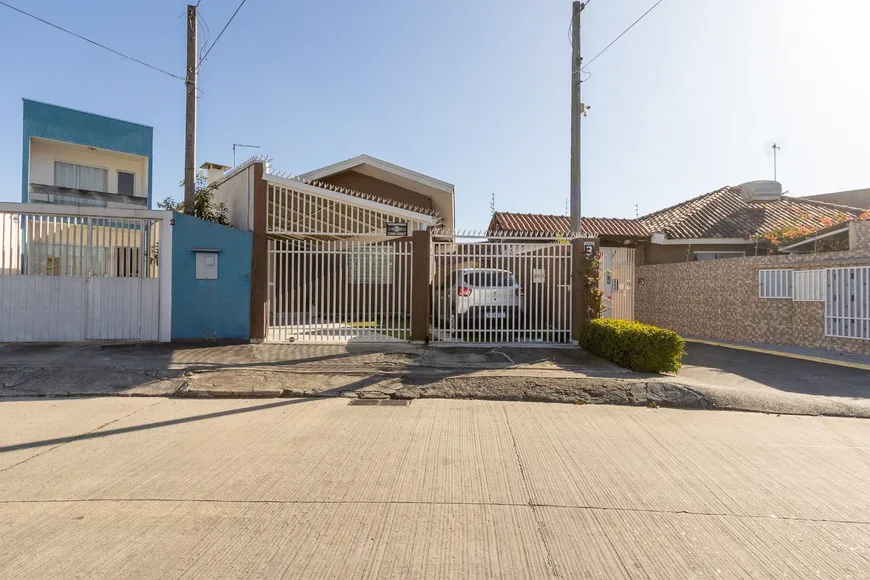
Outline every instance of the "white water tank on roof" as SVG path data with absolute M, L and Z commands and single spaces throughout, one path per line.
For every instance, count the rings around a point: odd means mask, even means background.
M 745 183 L 740 187 L 743 198 L 747 201 L 777 201 L 782 195 L 782 186 L 780 182 L 769 180 L 758 180 Z

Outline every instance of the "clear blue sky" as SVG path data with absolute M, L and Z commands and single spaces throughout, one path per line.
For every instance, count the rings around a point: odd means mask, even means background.
M 260 144 L 279 170 L 299 173 L 364 152 L 456 184 L 458 227 L 483 228 L 488 222 L 490 193 L 495 191 L 497 210 L 564 214 L 569 182 L 570 0 L 445 0 L 429 3 L 400 0 L 248 1 L 204 64 L 200 78 L 198 161 L 231 163 L 233 142 Z M 593 74 L 583 86 L 585 100 L 592 108 L 583 125 L 583 215 L 631 217 L 637 203 L 642 214 L 729 184 L 773 176 L 769 145 L 774 138 L 782 145 L 779 179 L 794 196 L 870 186 L 870 77 L 868 73 L 870 2 L 843 0 L 666 0 L 587 70 Z M 152 72 L 0 6 L 0 200 L 19 200 L 22 96 L 151 125 L 155 130 L 153 198 L 182 194 L 177 184 L 183 173 L 184 88 L 181 81 Z M 14 4 L 142 60 L 183 76 L 185 2 L 174 0 L 143 2 L 39 0 L 8 0 Z M 587 61 L 651 5 L 654 0 L 591 0 L 583 16 L 583 48 Z M 238 5 L 235 0 L 202 0 L 200 10 L 214 37 Z

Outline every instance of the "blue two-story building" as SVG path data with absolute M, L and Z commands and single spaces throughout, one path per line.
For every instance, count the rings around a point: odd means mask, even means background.
M 121 208 L 146 209 L 151 207 L 152 187 L 153 128 L 147 126 L 40 102 L 23 99 L 22 202 L 50 203 Z

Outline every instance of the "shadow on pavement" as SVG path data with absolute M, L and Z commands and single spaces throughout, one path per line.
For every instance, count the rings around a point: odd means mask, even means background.
M 695 380 L 709 384 L 751 388 L 761 386 L 788 392 L 814 395 L 859 398 L 870 398 L 870 371 L 817 362 L 696 343 L 686 343 L 687 355 L 683 362 L 685 366 L 679 373 L 678 378 Z
M 239 397 L 256 396 L 259 386 L 260 396 L 286 394 L 326 396 L 361 390 L 367 387 L 378 390 L 377 384 L 392 376 L 417 386 L 476 373 L 500 371 L 528 377 L 538 374 L 559 373 L 580 378 L 637 378 L 641 377 L 576 348 L 555 348 L 514 346 L 426 347 L 404 344 L 368 344 L 352 343 L 340 345 L 275 344 L 80 344 L 0 345 L 0 397 L 130 395 L 164 396 L 187 391 L 192 383 L 203 387 L 206 396 L 234 395 Z M 369 376 L 365 381 L 356 381 L 361 376 Z
M 119 428 L 94 431 L 82 434 L 22 443 L 4 446 L 0 446 L 0 453 L 16 451 L 63 444 L 75 441 L 102 438 L 129 433 L 211 419 L 245 413 L 259 411 L 312 401 L 313 399 L 303 399 L 289 399 L 247 407 L 226 410 L 198 415 Z

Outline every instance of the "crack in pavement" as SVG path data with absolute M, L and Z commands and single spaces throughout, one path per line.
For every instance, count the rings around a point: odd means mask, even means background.
M 527 479 L 524 466 L 522 462 L 516 438 L 506 408 L 502 408 L 515 455 L 518 464 L 520 475 L 524 485 L 528 499 L 528 505 L 532 511 L 536 524 L 536 531 L 542 542 L 546 555 L 547 563 L 554 578 L 560 577 L 553 555 L 545 534 L 545 522 L 536 508 L 536 504 L 533 503 L 531 489 Z
M 528 508 L 532 509 L 539 508 L 591 511 L 606 511 L 630 513 L 662 515 L 682 515 L 731 518 L 739 520 L 764 520 L 815 523 L 823 523 L 870 526 L 870 520 L 854 520 L 830 518 L 818 518 L 795 516 L 783 516 L 756 514 L 737 514 L 733 513 L 645 508 L 633 508 L 587 505 L 544 504 L 536 503 L 453 501 L 406 500 L 274 500 L 170 498 L 78 498 L 69 499 L 0 500 L 0 505 L 33 504 L 125 503 L 175 503 L 234 504 L 313 505 L 420 505 L 443 506 L 507 507 Z

